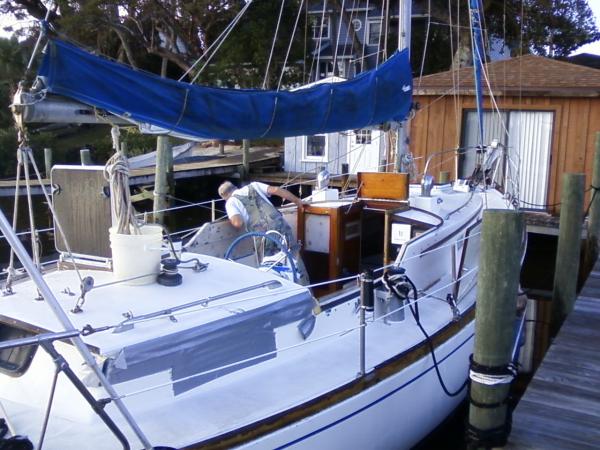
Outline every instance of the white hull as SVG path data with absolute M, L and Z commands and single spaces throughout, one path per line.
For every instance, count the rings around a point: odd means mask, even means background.
M 282 448 L 309 449 L 323 448 L 330 449 L 405 449 L 414 446 L 439 425 L 458 405 L 466 394 L 466 389 L 455 397 L 448 397 L 441 389 L 431 358 L 427 356 L 404 370 L 349 399 L 324 411 L 243 446 L 250 449 Z M 471 324 L 435 352 L 445 384 L 451 389 L 456 389 L 464 383 L 473 343 L 473 328 Z
M 171 314 L 161 314 L 114 333 L 115 328 L 84 337 L 85 343 L 93 347 L 111 383 L 152 445 L 197 448 L 202 447 L 368 449 L 411 448 L 440 424 L 457 406 L 467 391 L 451 397 L 444 393 L 423 335 L 406 305 L 403 318 L 367 312 L 364 343 L 365 374 L 359 374 L 361 349 L 357 290 L 349 288 L 323 304 L 322 313 L 313 316 L 311 294 L 304 288 L 282 279 L 275 288 L 259 288 L 222 298 L 218 297 L 238 287 L 249 287 L 276 279 L 272 274 L 213 257 L 188 253 L 186 257 L 198 257 L 210 265 L 205 273 L 184 272 L 184 283 L 179 287 L 110 285 L 111 272 L 92 272 L 98 285 L 108 285 L 88 293 L 82 314 L 69 315 L 76 329 L 118 324 L 128 310 L 137 317 L 172 308 L 200 297 L 217 299 Z M 437 210 L 433 213 L 418 208 L 397 212 L 397 219 L 414 225 L 419 233 L 398 249 L 398 259 L 419 289 L 420 322 L 433 341 L 442 379 L 450 392 L 464 385 L 473 344 L 473 323 L 482 197 L 446 192 L 440 201 L 426 198 L 415 202 Z M 0 402 L 14 432 L 38 441 L 54 370 L 51 358 L 39 348 L 29 369 L 19 377 L 1 377 Z M 44 449 L 120 448 L 116 440 L 68 381 L 60 376 Z M 2 315 L 42 330 L 59 331 L 61 326 L 46 310 L 45 302 L 34 302 L 36 287 L 27 280 L 14 287 L 18 294 L 3 299 Z M 68 310 L 76 299 L 64 292 L 65 286 L 76 292 L 78 280 L 72 271 L 56 271 L 45 276 L 63 309 Z M 112 402 L 105 408 L 136 449 L 143 446 Z M 69 344 L 55 343 L 74 370 L 81 374 L 81 356 Z M 87 386 L 96 399 L 108 397 L 107 392 L 88 377 Z M 300 325 L 308 318 L 314 322 L 309 332 L 302 334 Z M 447 295 L 456 295 L 457 309 L 453 311 L 446 301 Z M 211 329 L 225 323 L 213 337 Z M 291 300 L 288 309 L 280 309 Z

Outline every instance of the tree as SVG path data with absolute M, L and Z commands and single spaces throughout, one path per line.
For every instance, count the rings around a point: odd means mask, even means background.
M 91 2 L 80 0 L 57 0 L 58 9 L 50 22 L 59 33 L 89 48 L 137 67 L 158 73 L 163 59 L 169 62 L 170 75 L 176 78 L 189 69 L 196 60 L 206 52 L 238 13 L 246 4 L 245 0 L 102 0 Z M 219 69 L 227 68 L 238 79 L 232 80 L 220 80 L 228 83 L 248 85 L 243 67 L 251 65 L 260 73 L 260 66 L 265 67 L 281 3 L 279 0 L 261 0 L 253 3 L 219 51 L 218 58 L 214 60 Z M 27 15 L 40 19 L 45 16 L 46 10 L 41 0 L 0 0 L 0 12 L 14 14 L 21 18 Z M 279 36 L 284 36 L 291 31 L 299 2 L 287 0 Z M 275 64 L 284 59 L 288 41 L 280 38 L 275 49 Z M 217 77 L 214 70 L 207 73 Z
M 485 0 L 483 4 L 483 24 L 487 37 L 504 43 L 508 48 L 512 56 L 529 53 L 552 57 L 567 56 L 579 47 L 600 39 L 600 34 L 594 20 L 593 14 L 586 0 Z M 459 54 L 462 49 L 469 48 L 467 52 L 462 52 L 470 55 L 470 48 L 468 4 L 467 0 L 433 0 L 431 4 L 431 14 L 435 21 L 453 25 L 454 44 Z M 446 35 L 449 42 L 449 31 Z

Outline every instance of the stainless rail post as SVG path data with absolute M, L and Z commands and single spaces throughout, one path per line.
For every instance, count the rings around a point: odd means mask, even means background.
M 7 241 L 11 246 L 29 275 L 36 285 L 45 300 L 59 321 L 66 330 L 75 330 L 74 326 L 61 306 L 38 270 L 24 247 L 12 229 L 6 218 L 4 213 L 0 208 L 0 230 L 4 235 Z M 152 450 L 152 446 L 123 402 L 98 365 L 84 342 L 79 336 L 71 337 L 71 341 L 77 349 L 84 360 L 93 371 L 98 378 L 102 385 L 142 444 L 146 450 Z
M 373 274 L 371 270 L 365 270 L 360 277 L 360 312 L 359 316 L 360 324 L 360 368 L 359 375 L 363 376 L 366 372 L 366 322 L 365 315 L 367 310 L 373 310 L 374 305 L 373 292 Z
M 212 200 L 211 201 L 211 220 L 213 223 L 216 219 L 216 203 L 214 199 Z

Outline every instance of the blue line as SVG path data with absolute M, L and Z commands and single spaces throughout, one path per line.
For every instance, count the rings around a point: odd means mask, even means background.
M 434 369 L 433 364 L 432 366 L 412 379 L 406 382 L 397 388 L 391 391 L 367 405 L 341 418 L 306 435 L 279 447 L 276 449 L 284 449 L 315 435 L 332 427 L 366 410 L 401 390 L 423 376 L 424 375 Z M 441 360 L 437 363 L 439 365 L 456 352 L 470 340 L 474 337 L 474 333 L 473 333 L 460 344 Z

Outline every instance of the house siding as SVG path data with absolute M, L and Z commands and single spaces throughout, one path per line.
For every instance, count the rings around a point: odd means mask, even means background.
M 591 184 L 593 161 L 595 150 L 595 134 L 600 131 L 600 97 L 529 97 L 507 96 L 497 98 L 498 108 L 509 110 L 550 111 L 554 113 L 554 119 L 550 157 L 548 194 L 546 203 L 551 206 L 547 209 L 555 214 L 559 210 L 562 174 L 566 172 L 577 172 L 586 174 L 586 187 Z M 475 109 L 475 97 L 470 95 L 448 96 L 418 95 L 414 99 L 421 107 L 411 122 L 410 137 L 410 148 L 416 159 L 417 171 L 421 173 L 429 156 L 443 149 L 452 149 L 459 146 L 463 124 L 464 111 Z M 429 172 L 437 177 L 439 171 L 449 171 L 454 179 L 455 163 L 452 152 L 442 155 L 434 156 L 429 166 Z M 490 101 L 488 97 L 484 101 L 484 109 L 491 109 Z M 586 192 L 586 205 L 590 198 L 590 192 Z
M 307 173 L 317 173 L 322 166 L 326 166 L 329 172 L 333 174 L 337 174 L 341 173 L 341 165 L 346 162 L 347 158 L 346 152 L 347 146 L 347 139 L 345 135 L 340 133 L 331 133 L 327 135 L 328 140 L 327 149 L 327 161 L 323 162 L 319 161 L 308 161 L 303 159 L 304 151 L 304 136 L 286 138 L 284 145 L 284 170 L 288 172 Z

